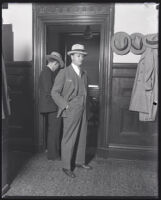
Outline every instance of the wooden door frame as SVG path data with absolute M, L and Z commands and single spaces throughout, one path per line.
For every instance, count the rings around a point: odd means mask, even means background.
M 34 75 L 34 96 L 35 104 L 34 108 L 35 140 L 35 147 L 38 152 L 42 151 L 44 146 L 43 141 L 43 120 L 39 113 L 38 107 L 39 101 L 38 79 L 42 68 L 45 64 L 46 40 L 46 25 L 49 24 L 58 25 L 56 24 L 67 25 L 75 24 L 80 25 L 87 25 L 98 24 L 101 26 L 100 35 L 100 70 L 99 76 L 100 96 L 100 107 L 98 143 L 97 150 L 104 150 L 108 148 L 108 136 L 109 130 L 111 95 L 112 60 L 112 53 L 110 43 L 113 34 L 114 18 L 114 4 L 104 3 L 105 4 L 91 3 L 64 3 L 40 4 L 35 3 L 33 6 L 33 53 Z

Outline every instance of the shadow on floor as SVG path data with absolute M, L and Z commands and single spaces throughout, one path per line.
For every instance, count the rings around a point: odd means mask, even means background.
M 89 124 L 88 127 L 87 140 L 86 155 L 86 162 L 87 164 L 93 160 L 96 155 L 97 150 L 98 130 L 98 125 L 96 124 Z

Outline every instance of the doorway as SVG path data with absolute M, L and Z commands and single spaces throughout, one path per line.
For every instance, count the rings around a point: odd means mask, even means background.
M 88 126 L 87 143 L 87 147 L 88 151 L 95 151 L 97 147 L 97 137 L 99 126 L 99 73 L 100 65 L 99 67 L 100 43 L 100 25 L 87 25 L 89 24 L 83 25 L 53 25 L 51 24 L 46 26 L 46 54 L 50 54 L 52 51 L 56 51 L 60 52 L 63 58 L 66 67 L 70 65 L 71 61 L 70 56 L 67 56 L 67 52 L 72 49 L 71 48 L 73 44 L 83 44 L 87 50 L 88 54 L 85 59 L 82 68 L 87 72 L 88 78 L 88 106 L 89 104 L 88 113 Z M 46 132 L 44 132 L 45 136 L 42 138 L 45 138 L 45 147 L 46 145 L 47 137 Z
M 50 54 L 53 51 L 57 51 L 63 55 L 66 66 L 70 63 L 70 59 L 67 55 L 66 52 L 71 49 L 72 44 L 77 43 L 83 43 L 89 53 L 85 62 L 84 67 L 88 74 L 90 82 L 88 86 L 91 99 L 91 115 L 89 119 L 89 123 L 91 134 L 89 131 L 87 141 L 91 142 L 89 145 L 97 147 L 97 152 L 108 147 L 109 122 L 110 110 L 111 80 L 111 62 L 112 58 L 111 53 L 110 43 L 113 30 L 113 5 L 107 3 L 103 4 L 87 3 L 73 3 L 63 4 L 56 3 L 58 4 L 33 4 L 33 18 L 34 40 L 34 49 L 33 53 L 34 67 L 34 77 L 35 83 L 34 87 L 35 95 L 35 145 L 38 151 L 44 151 L 44 145 L 43 120 L 39 114 L 38 105 L 39 104 L 38 81 L 39 76 L 42 69 L 45 64 L 45 57 L 46 53 Z M 85 30 L 90 27 L 92 33 L 92 37 L 87 39 L 85 36 Z M 93 136 L 95 130 L 95 140 L 91 139 Z

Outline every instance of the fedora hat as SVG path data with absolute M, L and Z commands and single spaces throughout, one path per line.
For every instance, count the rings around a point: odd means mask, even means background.
M 130 50 L 131 46 L 131 39 L 129 35 L 127 33 L 123 32 L 117 32 L 117 34 L 116 32 L 112 38 L 111 42 L 111 46 L 113 51 L 114 52 L 119 55 L 123 55 L 127 54 Z
M 149 35 L 145 35 L 143 39 L 143 44 L 146 46 L 144 47 L 154 48 L 158 48 L 158 34 L 147 34 Z
M 144 46 L 143 41 L 144 35 L 140 33 L 134 33 L 130 35 L 131 41 L 131 47 L 130 51 L 134 54 L 138 55 L 143 53 L 145 50 L 145 44 Z
M 53 62 L 51 61 L 55 60 L 59 62 L 61 68 L 65 67 L 64 66 L 64 61 L 63 63 L 62 57 L 58 52 L 55 51 L 51 52 L 51 54 L 47 55 L 46 56 L 46 60 L 47 58 L 48 62 Z
M 88 54 L 85 49 L 84 45 L 78 44 L 74 44 L 72 47 L 71 51 L 68 51 L 67 54 L 70 55 L 75 53 L 79 53 L 85 55 L 87 55 Z

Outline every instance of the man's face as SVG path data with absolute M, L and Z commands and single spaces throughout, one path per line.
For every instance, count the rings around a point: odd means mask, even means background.
M 52 71 L 54 71 L 59 68 L 59 62 L 55 60 L 51 62 L 51 67 Z
M 71 56 L 72 61 L 75 65 L 80 66 L 82 65 L 84 59 L 84 55 L 79 53 L 76 53 L 72 55 Z

